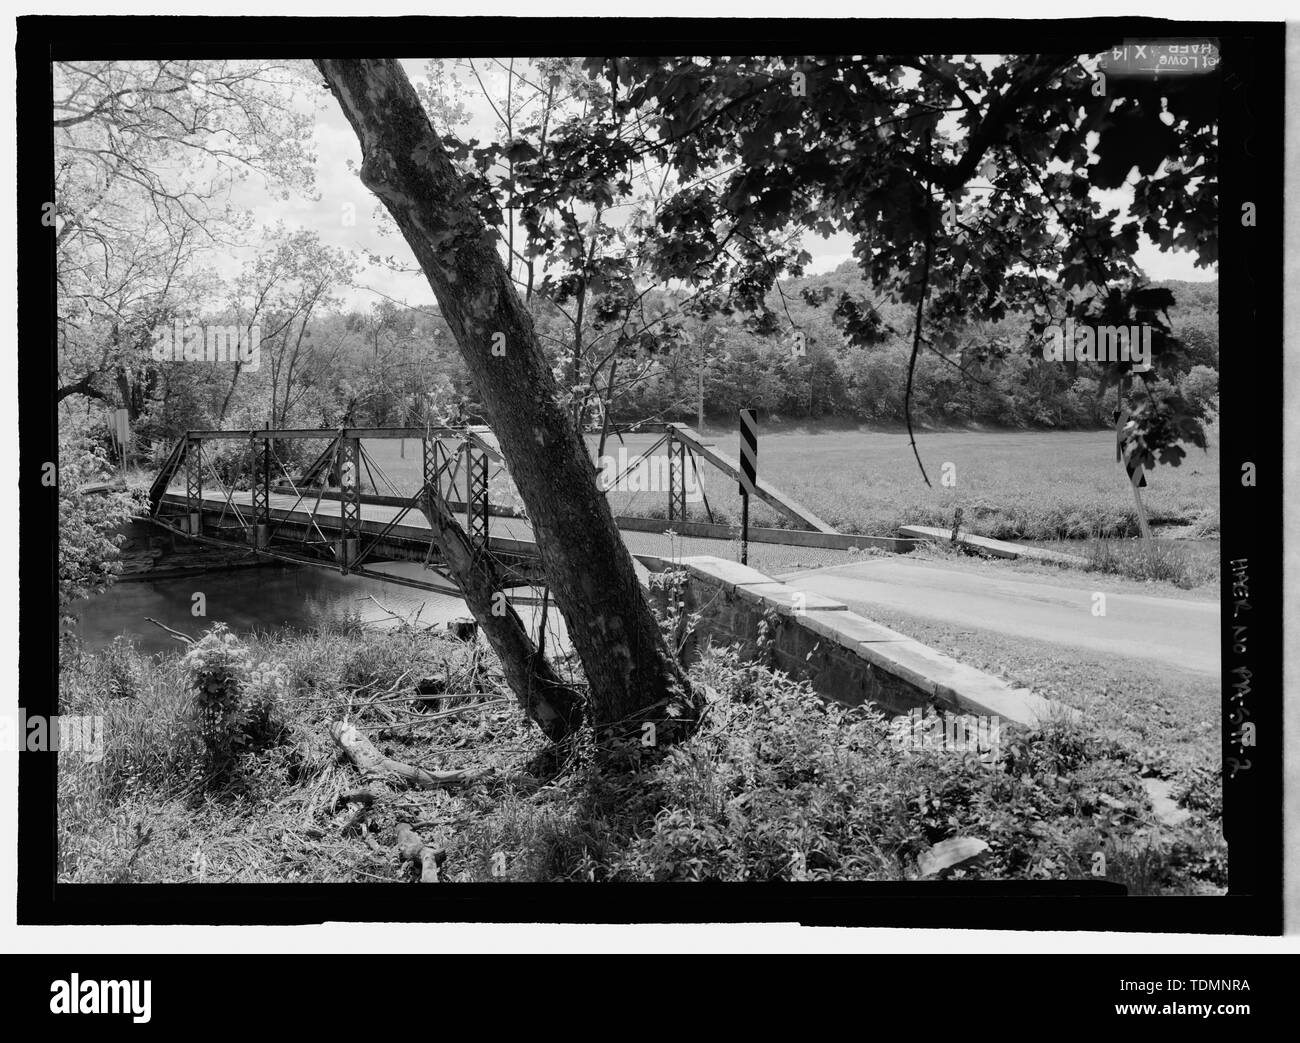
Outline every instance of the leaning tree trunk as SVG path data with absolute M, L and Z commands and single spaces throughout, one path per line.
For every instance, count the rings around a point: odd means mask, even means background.
M 529 516 L 548 581 L 590 685 L 593 723 L 605 732 L 637 733 L 647 721 L 655 723 L 658 742 L 678 737 L 694 722 L 700 705 L 676 661 L 669 652 L 638 581 L 578 431 L 557 401 L 557 385 L 536 338 L 531 322 L 497 253 L 497 235 L 483 222 L 475 196 L 453 164 L 400 65 L 394 59 L 315 60 L 360 141 L 363 157 L 361 180 L 388 208 L 420 263 L 478 389 Z
M 521 620 L 502 594 L 498 575 L 491 559 L 477 550 L 448 507 L 431 491 L 421 506 L 435 534 L 435 540 L 471 611 L 501 661 L 503 672 L 526 714 L 553 741 L 560 742 L 569 737 L 582 723 L 581 698 L 560 678 L 529 636 Z

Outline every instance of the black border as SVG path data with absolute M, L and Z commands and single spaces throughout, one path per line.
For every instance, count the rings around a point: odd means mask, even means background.
M 1178 22 L 1155 18 L 925 20 L 394 18 L 28 16 L 17 19 L 20 506 L 20 703 L 32 713 L 56 713 L 57 677 L 56 575 L 57 497 L 40 481 L 42 465 L 56 456 L 53 233 L 40 223 L 41 203 L 53 198 L 50 58 L 152 57 L 164 51 L 196 58 L 380 54 L 445 56 L 603 53 L 610 46 L 637 53 L 898 53 L 1096 52 L 1129 37 L 1211 37 L 1220 40 L 1223 88 L 1220 133 L 1220 343 L 1231 347 L 1221 358 L 1221 486 L 1224 670 L 1248 662 L 1254 676 L 1249 708 L 1260 732 L 1251 770 L 1225 781 L 1225 822 L 1232 844 L 1227 898 L 1122 897 L 1117 885 L 1095 882 L 677 885 L 458 885 L 446 889 L 396 885 L 60 885 L 55 883 L 55 757 L 25 753 L 19 757 L 18 923 L 318 923 L 326 920 L 504 922 L 800 922 L 804 924 L 1274 934 L 1282 929 L 1281 447 L 1282 443 L 1281 323 L 1284 30 L 1282 23 Z M 1230 558 L 1251 559 L 1248 656 L 1232 655 Z M 1257 464 L 1258 486 L 1242 488 L 1238 468 L 1246 459 Z M 1237 218 L 1244 200 L 1257 204 L 1257 225 L 1246 229 Z

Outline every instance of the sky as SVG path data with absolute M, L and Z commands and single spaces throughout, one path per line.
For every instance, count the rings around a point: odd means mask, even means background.
M 329 245 L 392 257 L 401 265 L 415 267 L 412 254 L 385 213 L 381 222 L 376 199 L 359 181 L 360 148 L 356 136 L 332 97 L 324 90 L 303 95 L 303 105 L 315 107 L 315 151 L 318 155 L 316 200 L 294 192 L 287 200 L 276 197 L 255 177 L 238 184 L 232 194 L 234 204 L 252 210 L 256 224 L 267 228 L 282 220 L 288 226 L 312 229 Z M 386 298 L 421 308 L 435 306 L 433 295 L 421 273 L 398 273 L 370 264 L 360 271 L 356 286 L 342 294 L 346 306 L 363 309 Z M 1152 280 L 1206 281 L 1217 277 L 1217 268 L 1195 268 L 1190 252 L 1162 252 L 1143 237 L 1136 258 Z M 500 124 L 467 66 L 456 73 L 470 90 L 465 102 L 470 122 L 457 133 L 487 142 L 497 134 Z M 852 256 L 853 238 L 845 232 L 825 238 L 810 233 L 802 244 L 814 259 L 807 269 L 811 275 L 830 271 Z M 506 73 L 490 59 L 474 59 L 475 69 L 491 93 L 501 95 Z M 1132 192 L 1123 188 L 1096 194 L 1102 206 L 1126 212 Z M 425 81 L 426 64 L 424 59 L 401 60 L 413 84 Z M 243 262 L 231 257 L 222 263 L 233 268 Z

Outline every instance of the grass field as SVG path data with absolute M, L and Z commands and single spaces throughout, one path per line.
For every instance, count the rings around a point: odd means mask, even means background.
M 940 561 L 949 569 L 980 572 L 992 578 L 1016 573 L 1051 576 L 1063 582 L 1080 582 L 1083 573 L 1090 589 L 1153 595 L 1168 598 L 1217 599 L 1219 594 L 1221 548 L 1219 539 L 1156 539 L 1151 553 L 1147 552 L 1140 540 L 1121 539 L 1078 541 L 1046 541 L 1033 545 L 1081 556 L 1086 564 L 1079 568 L 1028 559 L 981 558 L 966 553 L 943 540 L 925 543 L 912 552 L 912 558 Z
M 1132 492 L 1116 459 L 1112 432 L 919 432 L 917 442 L 932 485 L 926 487 L 904 433 L 852 429 L 826 430 L 787 426 L 760 434 L 759 474 L 764 479 L 842 532 L 894 536 L 899 524 L 951 525 L 955 508 L 963 509 L 963 530 L 997 538 L 1041 540 L 1136 536 L 1139 530 Z M 1209 452 L 1193 449 L 1178 468 L 1163 466 L 1150 475 L 1143 497 L 1153 526 L 1181 528 L 1183 535 L 1210 536 L 1218 533 L 1218 447 L 1212 440 Z M 700 480 L 716 521 L 738 522 L 741 502 L 734 481 L 704 463 Z M 418 483 L 420 462 L 416 443 L 407 443 L 407 459 L 401 459 L 397 442 L 366 442 L 366 451 L 401 485 Z M 658 490 L 634 492 L 614 490 L 609 494 L 616 513 L 665 516 L 668 493 Z M 649 448 L 658 436 L 638 435 L 607 443 L 606 454 L 614 458 L 622 446 L 630 459 Z M 704 433 L 709 442 L 734 459 L 737 455 L 737 431 L 709 428 Z M 765 504 L 751 504 L 751 522 L 760 525 L 791 525 Z M 512 502 L 507 481 L 493 484 L 494 500 Z M 689 517 L 706 520 L 703 503 L 690 504 Z M 596 439 L 588 438 L 594 458 Z
M 1220 763 L 1221 686 L 1217 678 L 1137 659 L 1070 648 L 1001 631 L 995 627 L 971 629 L 913 614 L 893 612 L 878 607 L 872 611 L 873 620 L 910 636 L 961 662 L 1084 712 L 1090 725 L 1106 736 L 1132 744 L 1139 753 L 1145 772 L 1184 783 L 1199 771 L 1217 771 Z

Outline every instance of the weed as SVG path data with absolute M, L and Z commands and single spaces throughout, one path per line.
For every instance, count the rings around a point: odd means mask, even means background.
M 1168 582 L 1186 590 L 1218 580 L 1218 562 L 1194 557 L 1187 548 L 1174 541 L 1152 541 L 1149 546 L 1144 542 L 1095 539 L 1088 544 L 1085 554 L 1089 571 L 1103 572 L 1141 581 Z
M 427 673 L 455 692 L 470 682 L 500 694 L 491 656 L 417 631 L 355 636 L 308 634 L 248 638 L 240 650 L 212 631 L 200 655 L 144 657 L 119 649 L 136 681 L 136 698 L 109 698 L 102 655 L 85 654 L 65 666 L 62 699 L 71 712 L 106 712 L 106 758 L 97 765 L 70 759 L 59 767 L 59 867 L 62 880 L 406 880 L 390 846 L 398 815 L 446 838 L 445 881 L 884 880 L 916 876 L 919 856 L 937 842 L 956 837 L 982 838 L 989 848 L 979 862 L 943 871 L 948 878 L 1091 878 L 1103 857 L 1107 878 L 1149 894 L 1221 891 L 1227 877 L 1214 777 L 1173 766 L 1176 795 L 1193 814 L 1183 826 L 1162 833 L 1140 780 L 1145 755 L 1120 739 L 1078 721 L 1053 721 L 1037 731 L 1003 735 L 1003 756 L 995 764 L 938 750 L 902 753 L 893 747 L 888 720 L 875 709 L 826 702 L 806 684 L 741 659 L 735 649 L 705 648 L 691 668 L 691 680 L 707 698 L 702 724 L 689 739 L 616 764 L 594 756 L 592 733 L 584 730 L 561 774 L 542 781 L 520 772 L 547 744 L 509 700 L 494 700 L 449 717 L 427 713 L 414 678 Z M 495 766 L 495 781 L 462 790 L 409 793 L 365 813 L 361 835 L 343 829 L 356 815 L 336 804 L 357 778 L 328 740 L 327 723 L 345 714 L 388 754 L 431 766 Z M 196 726 L 198 693 L 215 686 L 221 722 L 233 728 L 229 698 L 236 680 L 245 727 L 260 700 L 269 699 L 282 726 L 278 742 L 241 753 L 238 777 L 201 778 L 208 733 Z

